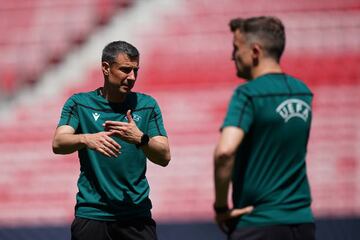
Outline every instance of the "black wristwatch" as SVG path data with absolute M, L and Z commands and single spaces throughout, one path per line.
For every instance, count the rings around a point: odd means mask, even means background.
M 147 134 L 143 134 L 141 138 L 141 140 L 139 144 L 136 144 L 137 149 L 138 148 L 140 147 L 148 144 L 150 139 L 148 135 Z
M 227 206 L 219 207 L 215 206 L 215 205 L 214 203 L 213 208 L 216 214 L 219 214 L 227 212 L 229 209 L 229 207 Z

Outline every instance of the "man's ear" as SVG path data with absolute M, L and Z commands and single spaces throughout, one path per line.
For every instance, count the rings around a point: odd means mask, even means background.
M 252 49 L 252 57 L 254 64 L 254 65 L 258 65 L 259 61 L 259 58 L 260 60 L 262 53 L 263 55 L 263 51 L 262 46 L 256 43 L 255 42 L 252 46 L 251 51 Z
M 255 42 L 252 46 L 252 50 L 253 58 L 255 59 L 259 59 L 261 54 L 262 54 L 262 46 L 256 43 Z
M 102 64 L 102 71 L 105 76 L 108 76 L 110 71 L 110 66 L 108 62 L 103 61 Z

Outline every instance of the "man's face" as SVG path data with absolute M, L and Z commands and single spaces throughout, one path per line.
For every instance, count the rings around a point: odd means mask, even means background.
M 251 71 L 253 64 L 252 54 L 252 50 L 250 46 L 246 42 L 246 40 L 243 34 L 238 30 L 237 29 L 234 33 L 233 44 L 234 50 L 233 48 L 232 58 L 235 62 L 236 67 L 237 71 L 237 76 L 244 79 L 249 80 L 252 78 L 251 75 Z
M 134 85 L 137 77 L 137 73 L 139 68 L 139 58 L 134 59 L 130 59 L 126 54 L 119 54 L 113 63 L 108 63 L 108 70 L 107 80 L 110 85 L 118 89 L 120 93 L 126 93 L 130 92 Z

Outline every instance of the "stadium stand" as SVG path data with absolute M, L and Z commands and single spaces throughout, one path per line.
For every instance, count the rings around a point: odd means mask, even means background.
M 70 51 L 78 44 L 84 41 L 89 35 L 93 31 L 100 25 L 106 24 L 114 13 L 121 12 L 121 7 L 129 5 L 131 1 L 123 0 L 80 0 L 76 1 L 66 0 L 44 0 L 30 1 L 16 0 L 12 1 L 0 0 L 0 7 L 0 50 L 1 54 L 0 63 L 0 84 L 1 96 L 11 97 L 15 91 L 35 82 L 51 63 L 57 63 Z
M 303 79 L 309 84 L 315 94 L 313 127 L 309 145 L 308 166 L 314 201 L 313 205 L 316 216 L 320 218 L 360 217 L 360 120 L 360 50 L 360 9 L 360 4 L 358 0 L 300 1 L 278 0 L 276 5 L 269 1 L 243 1 L 229 0 L 208 2 L 199 0 L 171 1 L 154 1 L 150 8 L 151 3 L 139 1 L 127 14 L 117 13 L 115 21 L 102 18 L 115 8 L 98 8 L 99 1 L 89 4 L 90 12 L 96 10 L 101 12 L 101 22 L 106 25 L 103 31 L 95 32 L 88 38 L 96 18 L 82 9 L 83 17 L 66 19 L 72 23 L 82 22 L 82 26 L 74 26 L 61 34 L 55 29 L 42 33 L 48 37 L 47 44 L 29 40 L 24 46 L 21 37 L 23 32 L 1 37 L 0 46 L 3 55 L 0 59 L 3 70 L 0 71 L 3 92 L 18 88 L 17 64 L 4 56 L 15 57 L 29 48 L 34 55 L 23 60 L 29 75 L 41 73 L 52 53 L 58 56 L 59 66 L 43 76 L 40 84 L 26 95 L 19 96 L 20 100 L 3 107 L 0 117 L 5 120 L 0 122 L 0 226 L 59 224 L 68 223 L 72 218 L 77 175 L 79 166 L 76 154 L 65 156 L 55 156 L 51 151 L 51 139 L 58 120 L 61 106 L 73 92 L 92 90 L 102 84 L 102 78 L 98 63 L 101 49 L 108 41 L 121 38 L 140 46 L 141 55 L 141 68 L 136 90 L 150 93 L 157 98 L 162 108 L 171 143 L 173 160 L 167 168 L 159 168 L 149 163 L 148 172 L 154 209 L 154 216 L 159 222 L 194 221 L 208 221 L 212 219 L 213 186 L 212 181 L 212 154 L 222 120 L 232 91 L 241 81 L 236 79 L 233 64 L 230 59 L 231 50 L 231 35 L 227 27 L 229 19 L 235 16 L 246 16 L 264 14 L 276 15 L 284 20 L 288 33 L 287 48 L 282 64 L 286 71 Z M 45 1 L 44 7 L 57 6 L 56 10 L 43 11 L 42 20 L 50 15 L 59 13 L 58 9 L 75 13 L 81 6 L 80 2 Z M 25 7 L 6 6 L 21 15 L 29 16 L 35 12 L 35 5 L 30 4 Z M 83 44 L 69 53 L 75 32 L 80 33 Z M 68 73 L 73 60 L 80 66 L 76 73 Z M 30 22 L 18 20 L 19 28 L 28 30 Z M 63 78 L 49 77 L 63 72 Z M 46 45 L 48 50 L 36 51 Z M 112 1 L 101 1 L 106 3 L 111 6 Z M 8 45 L 3 43 L 6 36 Z M 30 31 L 25 35 L 35 35 Z M 55 82 L 64 79 L 63 83 Z

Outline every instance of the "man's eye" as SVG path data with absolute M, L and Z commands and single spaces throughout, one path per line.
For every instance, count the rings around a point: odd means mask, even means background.
M 128 74 L 132 71 L 132 68 L 130 67 L 121 67 L 120 70 L 125 73 Z
M 138 71 L 138 68 L 126 67 L 122 67 L 118 69 L 126 74 L 128 74 L 133 70 L 136 75 Z

